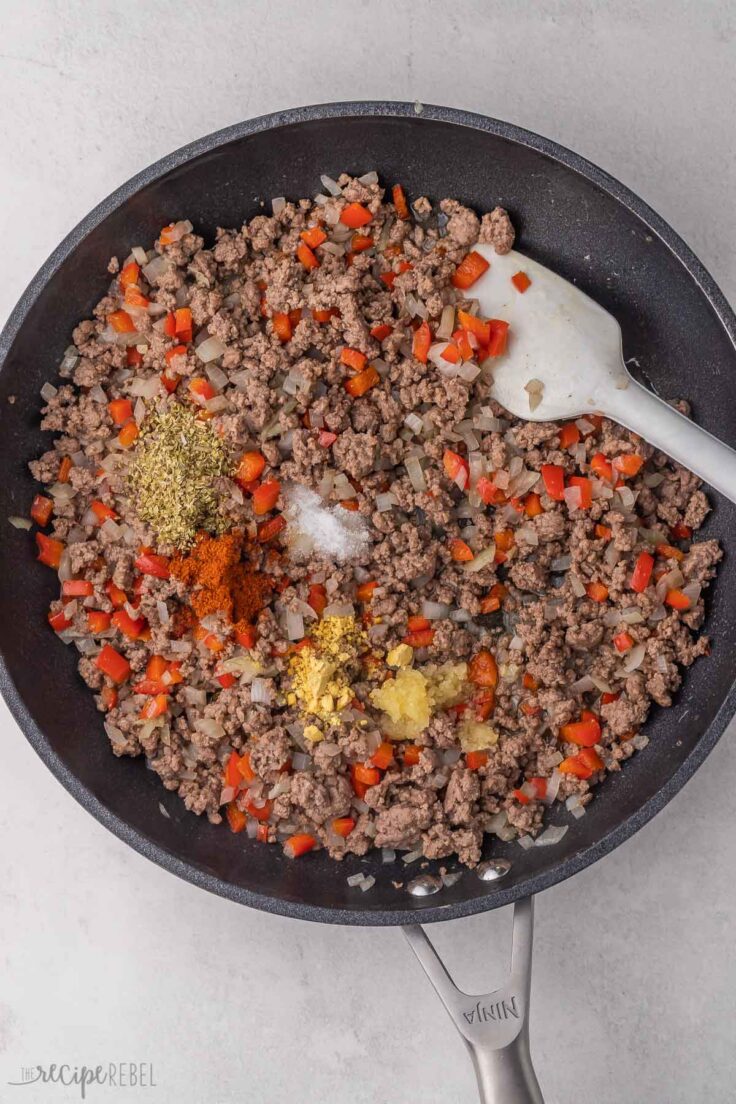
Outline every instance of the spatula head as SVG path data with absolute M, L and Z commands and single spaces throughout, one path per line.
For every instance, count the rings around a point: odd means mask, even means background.
M 474 248 L 486 258 L 490 267 L 470 289 L 468 295 L 479 300 L 481 317 L 507 320 L 510 324 L 507 348 L 504 354 L 485 363 L 492 365 L 493 381 L 492 397 L 513 414 L 526 420 L 543 421 L 569 418 L 597 411 L 606 412 L 606 397 L 614 389 L 626 389 L 630 378 L 623 363 L 620 326 L 613 317 L 579 289 L 550 270 L 515 250 L 499 256 L 490 245 L 479 245 Z M 519 291 L 511 279 L 519 272 L 525 273 L 531 282 L 525 292 Z M 541 392 L 534 381 L 542 382 L 541 401 L 536 404 L 533 396 Z

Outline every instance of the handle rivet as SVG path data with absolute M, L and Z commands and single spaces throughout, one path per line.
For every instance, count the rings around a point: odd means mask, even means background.
M 479 879 L 483 881 L 493 881 L 502 878 L 510 872 L 512 863 L 509 860 L 501 858 L 496 858 L 480 863 L 476 869 L 476 873 Z
M 440 878 L 430 874 L 425 874 L 418 876 L 408 883 L 407 890 L 411 895 L 419 897 L 428 896 L 438 892 L 442 887 L 442 882 Z

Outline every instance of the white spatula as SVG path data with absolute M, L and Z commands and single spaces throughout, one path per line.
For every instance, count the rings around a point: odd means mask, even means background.
M 623 359 L 621 331 L 616 319 L 571 283 L 515 250 L 500 256 L 488 245 L 474 247 L 491 265 L 467 294 L 479 300 L 481 316 L 507 320 L 510 324 L 507 352 L 493 361 L 493 397 L 511 413 L 525 420 L 541 421 L 569 419 L 596 412 L 607 415 L 681 463 L 731 500 L 736 502 L 736 452 L 637 383 L 628 372 Z M 541 402 L 532 410 L 526 385 L 536 379 L 543 384 Z M 532 284 L 521 294 L 510 279 L 520 271 L 527 274 Z

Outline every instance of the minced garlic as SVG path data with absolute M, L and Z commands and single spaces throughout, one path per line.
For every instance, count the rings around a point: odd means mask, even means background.
M 497 731 L 488 724 L 467 718 L 461 725 L 458 733 L 461 746 L 464 752 L 485 750 L 496 744 L 499 738 Z
M 354 696 L 348 669 L 365 647 L 366 636 L 353 617 L 327 616 L 317 623 L 310 637 L 311 645 L 294 654 L 289 665 L 292 686 L 288 701 L 292 699 L 301 706 L 303 712 L 327 722 L 337 722 L 339 713 L 349 706 Z M 315 725 L 309 725 L 317 731 L 306 737 L 313 741 L 323 738 L 323 733 Z
M 381 722 L 381 727 L 384 732 L 395 739 L 413 739 L 426 728 L 433 713 L 462 701 L 468 694 L 466 663 L 449 664 L 427 665 L 418 669 L 402 667 L 398 670 L 395 678 L 387 680 L 383 685 L 372 691 L 370 697 L 372 703 L 386 715 Z M 390 652 L 387 660 L 393 666 Z
M 386 660 L 388 666 L 400 668 L 410 666 L 412 662 L 414 653 L 414 649 L 409 645 L 402 643 L 393 648 L 387 653 Z

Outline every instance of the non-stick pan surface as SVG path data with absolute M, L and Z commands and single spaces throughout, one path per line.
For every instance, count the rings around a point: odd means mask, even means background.
M 163 224 L 186 216 L 208 238 L 218 226 L 238 226 L 272 196 L 302 197 L 319 190 L 319 174 L 377 170 L 384 182 L 401 181 L 410 195 L 454 196 L 482 212 L 500 203 L 512 212 L 522 250 L 575 281 L 618 318 L 623 328 L 625 355 L 635 359 L 661 396 L 690 398 L 698 421 L 732 445 L 736 445 L 736 320 L 712 279 L 676 234 L 638 198 L 594 166 L 552 142 L 505 123 L 455 110 L 390 103 L 355 103 L 303 108 L 238 124 L 173 153 L 129 181 L 80 223 L 47 261 L 20 300 L 0 340 L 0 471 L 0 518 L 27 512 L 35 486 L 25 466 L 49 441 L 39 430 L 39 389 L 55 372 L 76 322 L 87 315 L 106 289 L 108 257 L 153 240 Z M 406 868 L 382 865 L 380 856 L 332 863 L 322 852 L 291 863 L 275 848 L 258 845 L 187 813 L 142 762 L 113 758 L 91 695 L 76 676 L 76 652 L 52 638 L 45 617 L 57 585 L 51 572 L 35 563 L 32 539 L 5 522 L 0 550 L 0 690 L 37 753 L 76 799 L 112 831 L 147 857 L 200 886 L 253 907 L 317 921 L 380 925 L 446 919 L 483 911 L 546 888 L 585 867 L 628 838 L 670 800 L 711 750 L 736 708 L 733 660 L 736 605 L 736 559 L 727 555 L 709 598 L 709 627 L 714 653 L 691 668 L 674 708 L 655 711 L 647 727 L 651 745 L 601 786 L 585 817 L 572 823 L 560 845 L 527 850 L 493 841 L 492 852 L 512 859 L 512 870 L 501 882 L 483 883 L 471 872 L 437 896 L 418 900 L 390 883 L 407 878 Z M 704 533 L 724 538 L 736 530 L 735 506 L 717 497 Z M 376 886 L 365 894 L 346 885 L 347 875 L 359 870 L 376 875 Z M 549 820 L 563 823 L 565 810 L 554 810 Z

